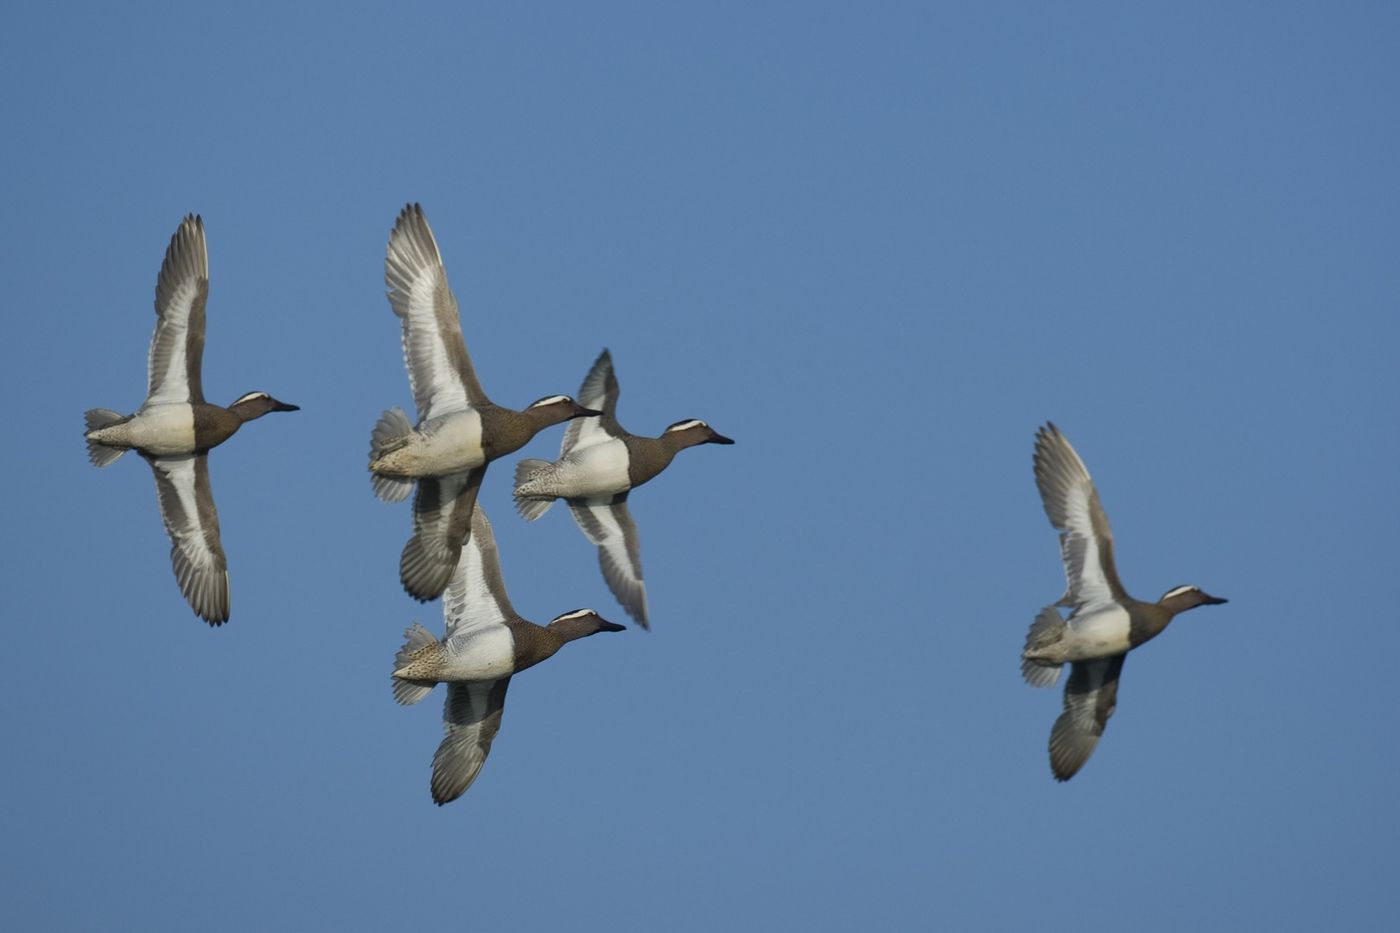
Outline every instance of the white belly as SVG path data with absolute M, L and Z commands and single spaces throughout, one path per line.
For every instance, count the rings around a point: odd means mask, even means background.
M 629 457 L 625 443 L 619 439 L 610 440 L 576 451 L 561 459 L 555 464 L 554 479 L 559 489 L 558 495 L 570 498 L 587 498 L 620 493 L 630 488 L 628 473 Z
M 1089 613 L 1080 613 L 1070 620 L 1064 646 L 1064 660 L 1071 661 L 1106 657 L 1126 651 L 1131 647 L 1129 640 L 1131 621 L 1127 609 L 1114 605 Z
M 193 410 L 188 403 L 146 405 L 127 423 L 118 427 L 125 428 L 126 444 L 153 455 L 176 455 L 193 453 L 195 445 Z
M 503 625 L 494 625 L 457 634 L 448 639 L 446 646 L 449 660 L 445 667 L 441 680 L 454 682 L 495 680 L 511 675 L 514 670 L 514 643 L 509 629 Z

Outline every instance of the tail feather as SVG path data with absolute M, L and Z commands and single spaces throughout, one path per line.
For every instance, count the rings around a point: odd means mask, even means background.
M 1047 606 L 1040 611 L 1027 633 L 1021 667 L 1022 674 L 1027 683 L 1036 687 L 1052 687 L 1059 678 L 1063 664 L 1038 659 L 1028 656 L 1032 653 L 1055 644 L 1063 638 L 1066 623 L 1054 606 Z
M 89 437 L 86 440 L 89 459 L 92 464 L 100 468 L 106 466 L 120 458 L 127 448 L 108 446 Z M 96 408 L 85 411 L 85 431 L 89 433 L 125 420 L 126 416 L 111 410 Z
M 372 431 L 370 453 L 371 470 L 375 461 L 401 446 L 414 429 L 404 410 L 394 406 L 382 414 Z M 406 499 L 414 489 L 414 480 L 410 478 L 394 477 L 372 473 L 371 477 L 373 490 L 376 496 L 383 501 L 396 502 Z
M 553 464 L 546 460 L 526 458 L 517 463 L 514 476 L 515 486 L 514 491 L 515 505 L 518 512 L 526 521 L 534 521 L 544 514 L 552 505 L 556 497 L 539 495 L 532 495 L 527 486 L 541 477 L 541 473 Z
M 402 668 L 412 660 L 413 655 L 423 648 L 436 643 L 437 639 L 419 623 L 413 623 L 405 632 L 406 641 L 396 654 L 394 665 L 396 671 Z M 402 705 L 411 705 L 417 703 L 431 692 L 436 684 L 421 681 L 405 680 L 395 676 L 392 679 L 394 700 Z
M 372 429 L 370 459 L 377 459 L 398 446 L 413 430 L 412 424 L 405 412 L 396 406 L 385 411 Z
M 399 502 L 405 500 L 413 492 L 415 480 L 411 478 L 394 477 L 371 473 L 371 479 L 373 491 L 376 497 L 385 502 Z

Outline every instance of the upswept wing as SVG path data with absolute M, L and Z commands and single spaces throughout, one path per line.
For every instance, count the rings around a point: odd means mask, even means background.
M 444 614 L 446 633 L 448 639 L 458 632 L 507 624 L 507 620 L 516 617 L 505 590 L 497 548 L 490 523 L 483 509 L 478 505 L 473 511 L 470 524 L 470 534 L 462 548 L 461 556 L 444 594 Z
M 155 305 L 157 321 L 149 349 L 147 404 L 204 403 L 201 374 L 202 356 L 205 338 L 205 313 L 208 290 L 208 256 L 202 220 L 198 215 L 187 215 L 171 239 L 157 281 Z
M 463 340 L 457 302 L 449 286 L 438 248 L 420 205 L 411 203 L 402 210 L 388 241 L 384 276 L 391 308 L 403 321 L 403 345 L 405 362 L 420 422 L 469 407 L 480 407 L 488 403 L 473 368 Z
M 1045 511 L 1052 525 L 1060 532 L 1061 550 L 1068 588 L 1059 605 L 1083 608 L 1100 608 L 1127 597 L 1116 572 L 1112 532 L 1092 480 L 1082 460 L 1053 423 L 1048 423 L 1037 432 L 1034 459 L 1035 476 Z
M 616 411 L 619 389 L 609 351 L 604 349 L 590 369 L 581 386 L 577 400 L 582 406 L 603 412 L 599 417 L 575 418 L 568 423 L 561 446 L 561 456 L 613 438 L 623 437 L 625 433 L 616 419 Z

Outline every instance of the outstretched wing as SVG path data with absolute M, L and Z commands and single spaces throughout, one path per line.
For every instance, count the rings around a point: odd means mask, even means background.
M 472 784 L 488 756 L 493 740 L 499 730 L 506 693 L 510 677 L 493 681 L 462 682 L 449 684 L 444 713 L 445 736 L 434 755 L 431 783 L 433 802 L 442 805 L 461 796 Z
M 420 422 L 469 407 L 480 407 L 487 403 L 462 338 L 458 305 L 450 287 L 433 234 L 419 204 L 409 204 L 401 211 L 388 242 L 384 276 L 391 308 L 403 321 L 403 345 L 405 362 Z
M 1059 605 L 1093 609 L 1102 608 L 1126 598 L 1116 570 L 1111 529 L 1090 476 L 1079 456 L 1053 423 L 1048 423 L 1037 432 L 1034 459 L 1036 481 L 1046 513 L 1054 527 L 1061 531 L 1060 541 L 1068 588 Z
M 1120 674 L 1127 652 L 1109 657 L 1073 663 L 1064 694 L 1064 711 L 1055 722 L 1050 736 L 1049 751 L 1052 770 L 1056 780 L 1066 781 L 1078 771 L 1093 753 L 1109 719 L 1115 711 Z
M 172 237 L 158 277 L 155 304 L 157 319 L 148 354 L 148 381 L 147 404 L 204 403 L 201 376 L 202 355 L 205 337 L 205 311 L 208 292 L 208 258 L 202 219 L 197 215 L 187 215 Z
M 610 439 L 623 437 L 625 433 L 616 419 L 616 411 L 619 389 L 609 351 L 605 348 L 596 360 L 582 383 L 577 400 L 584 407 L 603 412 L 600 417 L 576 418 L 568 422 L 561 447 L 561 456 L 569 453 Z
M 642 576 L 638 533 L 626 502 L 627 496 L 626 492 L 617 495 L 592 499 L 568 499 L 575 521 L 588 539 L 598 547 L 599 562 L 606 582 L 621 605 L 643 628 L 649 628 L 646 592 Z
M 162 517 L 172 544 L 171 556 L 174 573 L 182 593 L 196 613 L 210 625 L 220 625 L 229 618 L 230 595 L 225 555 L 220 542 L 220 531 L 209 479 L 206 454 L 147 458 L 153 470 Z

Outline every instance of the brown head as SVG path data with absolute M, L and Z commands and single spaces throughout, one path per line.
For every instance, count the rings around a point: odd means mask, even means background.
M 1158 601 L 1158 605 L 1167 610 L 1172 616 L 1202 605 L 1214 605 L 1227 603 L 1227 599 L 1213 596 L 1193 585 L 1183 585 L 1171 589 Z
M 539 427 L 545 427 L 581 417 L 602 415 L 601 411 L 584 407 L 568 396 L 555 395 L 542 398 L 532 403 L 523 410 Z
M 676 449 L 710 443 L 729 445 L 734 444 L 733 440 L 718 433 L 703 421 L 696 419 L 690 419 L 677 422 L 667 427 L 658 439 L 663 440 Z
M 618 632 L 626 630 L 624 626 L 608 621 L 600 616 L 593 609 L 580 609 L 557 616 L 545 627 L 557 636 L 562 643 L 589 636 L 601 632 Z
M 228 406 L 228 410 L 234 413 L 244 423 L 258 418 L 270 412 L 279 411 L 299 411 L 299 406 L 282 402 L 262 391 L 255 391 L 245 394 Z

